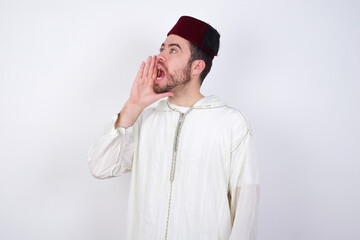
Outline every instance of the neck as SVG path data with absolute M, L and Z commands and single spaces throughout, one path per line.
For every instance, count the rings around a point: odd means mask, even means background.
M 169 96 L 169 101 L 173 104 L 184 107 L 190 107 L 194 105 L 198 100 L 204 97 L 200 92 L 198 88 L 196 91 L 186 91 L 183 88 L 181 92 L 175 91 L 173 91 L 174 95 L 173 96 Z

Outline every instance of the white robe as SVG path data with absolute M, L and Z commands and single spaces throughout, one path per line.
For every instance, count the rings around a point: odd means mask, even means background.
M 174 164 L 173 154 L 175 133 L 178 123 L 180 112 L 170 109 L 166 99 L 160 101 L 156 107 L 148 107 L 140 115 L 132 127 L 114 129 L 118 114 L 114 115 L 112 121 L 100 139 L 91 146 L 88 158 L 91 172 L 97 178 L 106 178 L 118 176 L 131 171 L 131 183 L 129 199 L 128 220 L 128 234 L 127 239 L 132 240 L 138 239 L 199 240 L 211 239 L 216 240 L 252 240 L 256 239 L 257 227 L 257 214 L 259 195 L 259 183 L 258 172 L 251 130 L 244 116 L 236 109 L 226 106 L 224 102 L 215 96 L 208 96 L 197 101 L 186 115 L 180 132 L 176 155 L 176 163 Z M 169 179 L 173 168 L 173 183 Z

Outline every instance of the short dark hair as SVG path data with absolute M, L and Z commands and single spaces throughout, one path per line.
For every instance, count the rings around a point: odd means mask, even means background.
M 198 60 L 203 60 L 205 63 L 205 67 L 203 71 L 201 72 L 200 77 L 200 86 L 203 82 L 203 81 L 207 75 L 210 71 L 212 66 L 212 62 L 213 58 L 204 50 L 193 43 L 189 42 L 190 43 L 190 47 L 191 55 L 189 61 L 190 65 L 193 61 Z M 220 40 L 220 35 L 211 25 L 205 34 L 202 43 L 203 47 L 204 46 L 208 49 L 215 55 L 216 57 L 219 50 Z

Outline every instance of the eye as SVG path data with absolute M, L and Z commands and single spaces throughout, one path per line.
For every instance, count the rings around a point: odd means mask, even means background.
M 161 52 L 165 49 L 161 48 L 160 47 L 159 52 Z
M 176 49 L 172 48 L 171 47 L 170 52 L 171 54 L 175 54 L 176 53 Z

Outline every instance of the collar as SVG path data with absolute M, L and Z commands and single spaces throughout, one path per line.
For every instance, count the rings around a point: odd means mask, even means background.
M 220 99 L 216 96 L 215 95 L 211 95 L 209 96 L 203 97 L 193 104 L 192 108 L 195 109 L 208 109 L 222 107 L 226 105 L 225 102 Z M 156 109 L 160 111 L 172 111 L 168 106 L 167 102 L 169 100 L 168 99 L 164 99 L 160 101 L 155 108 Z

